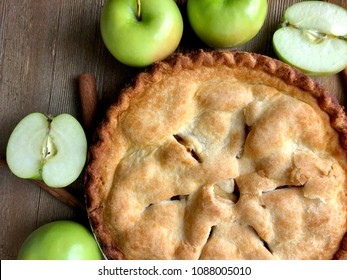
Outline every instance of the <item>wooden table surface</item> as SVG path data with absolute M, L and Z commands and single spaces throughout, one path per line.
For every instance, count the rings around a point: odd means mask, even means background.
M 8 139 L 15 125 L 26 115 L 35 111 L 56 115 L 62 113 L 70 113 L 82 122 L 81 107 L 79 102 L 77 77 L 83 73 L 92 73 L 96 75 L 99 100 L 98 120 L 100 120 L 109 104 L 117 100 L 117 93 L 142 69 L 132 68 L 121 64 L 112 57 L 105 47 L 100 36 L 99 19 L 104 0 L 24 0 L 20 1 L 0 0 L 0 156 L 4 157 Z M 16 259 L 20 246 L 28 235 L 38 227 L 48 222 L 63 219 L 71 219 L 87 224 L 86 212 L 76 209 L 63 203 L 38 186 L 34 182 L 17 178 L 5 167 L 0 167 L 0 259 Z M 271 42 L 272 36 L 278 25 L 285 9 L 290 5 L 300 1 L 280 0 L 269 0 L 269 10 L 264 26 L 256 37 L 238 49 L 274 56 Z M 186 17 L 185 7 L 186 1 L 178 1 L 184 18 L 185 30 L 181 43 L 177 51 L 184 52 L 200 49 L 209 50 L 192 32 Z M 342 85 L 342 78 L 340 74 L 318 79 L 324 86 L 337 96 L 341 104 L 345 103 L 344 95 L 346 90 Z M 80 199 L 83 195 L 83 182 L 82 177 L 66 189 Z M 327 1 L 333 2 L 347 8 L 347 0 Z

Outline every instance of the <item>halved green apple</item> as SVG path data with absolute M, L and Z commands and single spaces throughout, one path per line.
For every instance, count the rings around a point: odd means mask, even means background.
M 335 4 L 319 1 L 305 1 L 294 4 L 285 11 L 281 27 L 274 33 L 273 40 L 274 49 L 277 55 L 280 59 L 310 75 L 315 76 L 320 76 L 334 74 L 339 72 L 347 66 L 347 10 Z
M 41 113 L 34 112 L 28 115 L 21 120 L 17 125 L 10 136 L 7 146 L 6 153 L 6 160 L 11 171 L 17 176 L 21 178 L 43 180 L 48 186 L 55 187 L 64 187 L 75 181 L 79 176 L 82 171 L 86 161 L 87 149 L 87 140 L 83 129 L 79 122 L 72 116 L 68 114 L 62 114 L 55 117 L 48 117 Z

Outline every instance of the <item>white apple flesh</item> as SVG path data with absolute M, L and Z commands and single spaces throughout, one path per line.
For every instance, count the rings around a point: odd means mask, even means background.
M 280 59 L 310 75 L 315 76 L 319 76 L 335 74 L 343 69 L 347 66 L 347 11 L 341 7 L 330 3 L 318 1 L 304 1 L 291 6 L 285 11 L 282 27 L 275 32 L 273 38 L 274 49 L 277 55 Z
M 13 131 L 9 139 L 6 151 L 6 160 L 11 171 L 18 177 L 28 179 L 36 179 L 43 180 L 48 186 L 55 187 L 64 187 L 75 181 L 81 173 L 86 161 L 87 147 L 87 140 L 83 129 L 78 121 L 72 116 L 68 114 L 61 114 L 54 118 L 50 118 L 40 113 L 31 113 L 19 122 Z

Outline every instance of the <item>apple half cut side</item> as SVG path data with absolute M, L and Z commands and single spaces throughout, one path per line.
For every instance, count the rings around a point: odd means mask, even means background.
M 273 40 L 274 50 L 278 58 L 291 65 L 312 76 L 320 76 L 336 74 L 347 66 L 347 10 L 337 5 L 330 3 L 318 1 L 307 1 L 300 2 L 291 6 L 286 10 L 281 27 L 274 33 Z
M 85 164 L 87 155 L 87 142 L 85 133 L 79 122 L 72 116 L 68 114 L 62 114 L 53 118 L 45 116 L 44 114 L 35 112 L 28 115 L 21 120 L 17 125 L 10 136 L 6 150 L 6 159 L 9 167 L 12 173 L 21 178 L 43 180 L 49 187 L 64 187 L 75 181 L 81 173 Z

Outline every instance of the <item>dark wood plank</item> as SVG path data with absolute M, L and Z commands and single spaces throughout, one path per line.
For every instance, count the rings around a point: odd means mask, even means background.
M 34 2 L 28 1 L 17 2 L 14 6 L 13 1 L 5 1 L 2 6 L 1 15 L 1 62 L 0 66 L 1 80 L 0 87 L 1 109 L 0 128 L 1 126 L 0 153 L 4 154 L 8 136 L 19 119 L 34 110 L 46 111 L 49 100 L 49 84 L 45 83 L 50 80 L 46 72 L 38 73 L 42 70 L 48 70 L 51 63 L 50 57 L 45 50 L 49 48 L 49 31 L 40 24 L 43 16 L 40 12 L 43 8 L 38 9 Z M 29 232 L 36 228 L 39 223 L 38 216 L 41 200 L 41 191 L 37 188 L 33 188 L 29 182 L 18 179 L 8 172 L 1 170 L 1 208 L 0 213 L 3 226 L 1 233 L 1 239 L 5 241 L 1 246 L 1 258 L 15 258 L 18 251 L 19 246 Z M 42 32 L 33 32 L 33 28 Z M 37 11 L 40 16 L 34 16 Z M 42 39 L 40 44 L 38 38 Z
M 95 63 L 88 60 L 88 55 L 81 57 L 77 52 L 83 49 L 79 44 L 70 44 L 83 33 L 80 29 L 76 29 L 72 38 L 67 32 L 67 27 L 74 29 L 74 19 L 78 11 L 80 19 L 89 10 L 99 11 L 100 6 L 85 6 L 83 1 L 62 1 L 21 1 L 17 2 L 9 1 L 2 2 L 0 11 L 1 19 L 0 36 L 1 40 L 0 71 L 1 75 L 0 92 L 1 116 L 0 123 L 1 131 L 0 144 L 1 154 L 5 154 L 5 149 L 8 138 L 16 123 L 24 116 L 33 111 L 38 111 L 55 115 L 64 112 L 68 112 L 78 117 L 77 110 L 78 106 L 77 99 L 74 94 L 75 87 L 74 76 L 86 70 L 87 61 L 91 65 Z M 1 192 L 0 198 L 2 206 L 0 212 L 2 224 L 0 254 L 2 259 L 12 259 L 16 257 L 19 247 L 27 235 L 37 227 L 47 222 L 59 219 L 77 219 L 85 221 L 85 217 L 81 217 L 69 207 L 47 194 L 31 182 L 15 178 L 10 172 L 1 170 L 0 176 Z M 92 44 L 84 40 L 78 43 L 86 46 Z M 77 27 L 88 29 L 85 22 Z M 71 69 L 75 65 L 80 68 Z M 95 12 L 94 19 L 99 14 Z M 81 185 L 79 180 L 75 185 Z M 86 20 L 92 16 L 88 14 Z M 79 59 L 85 63 L 78 63 Z

